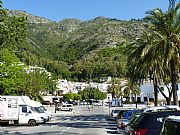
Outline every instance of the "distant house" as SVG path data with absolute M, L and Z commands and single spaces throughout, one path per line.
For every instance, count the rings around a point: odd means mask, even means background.
M 110 76 L 108 77 L 102 77 L 100 78 L 100 82 L 110 82 L 112 78 Z
M 30 73 L 35 71 L 39 71 L 39 73 L 46 73 L 50 78 L 51 74 L 51 73 L 46 70 L 45 68 L 36 66 L 30 66 L 23 69 L 27 72 L 25 73 Z
M 57 84 L 56 88 L 57 86 L 56 95 L 62 96 L 63 94 L 70 93 L 77 93 L 77 92 L 74 88 L 73 84 L 70 82 L 66 80 L 62 80 L 60 78 L 57 82 Z

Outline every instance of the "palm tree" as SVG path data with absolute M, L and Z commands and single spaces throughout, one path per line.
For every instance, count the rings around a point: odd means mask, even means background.
M 132 101 L 136 103 L 136 109 L 137 107 L 137 95 L 141 94 L 140 93 L 140 90 L 138 84 L 134 82 L 129 81 L 124 87 L 124 90 L 123 94 L 124 92 L 124 97 L 128 97 L 128 99 L 131 99 L 131 96 L 135 99 Z
M 156 9 L 148 12 L 147 11 L 148 15 L 145 19 L 150 23 L 149 28 L 150 31 L 151 29 L 154 39 L 155 43 L 153 47 L 154 51 L 159 55 L 162 63 L 163 61 L 163 65 L 169 68 L 169 71 L 171 79 L 173 95 L 174 104 L 178 105 L 178 100 L 176 88 L 177 78 L 178 80 L 178 74 L 179 70 L 178 67 L 180 63 L 179 59 L 180 57 L 180 32 L 180 17 L 179 11 L 180 7 L 180 3 L 178 3 L 173 9 L 169 10 L 165 13 L 163 13 L 161 9 Z
M 159 83 L 160 82 L 165 73 L 164 72 L 163 64 L 160 59 L 156 53 L 153 48 L 154 42 L 153 37 L 151 34 L 145 33 L 131 45 L 131 49 L 130 50 L 131 52 L 129 57 L 128 60 L 129 69 L 128 70 L 128 75 L 131 81 L 134 82 L 143 83 L 144 79 L 147 79 L 149 76 L 150 74 L 150 78 L 153 78 L 154 87 L 155 101 L 155 107 L 157 104 L 157 96 L 158 91 L 157 88 L 157 79 Z
M 178 77 L 178 73 L 179 71 L 178 67 L 180 63 L 179 59 L 180 57 L 179 55 L 180 51 L 180 37 L 179 39 L 180 33 L 180 19 L 179 15 L 180 3 L 176 5 L 174 9 L 169 10 L 165 13 L 163 13 L 161 9 L 157 9 L 147 12 L 148 16 L 144 19 L 147 21 L 148 25 L 148 33 L 144 33 L 144 34 L 141 38 L 137 40 L 133 46 L 131 47 L 133 50 L 129 58 L 129 71 L 130 79 L 133 81 L 137 81 L 138 79 L 141 81 L 146 78 L 149 74 L 150 75 L 154 78 L 154 84 L 156 87 L 158 82 L 159 83 L 169 76 L 170 76 L 171 80 L 173 94 L 174 104 L 178 105 L 177 93 L 176 89 L 176 85 Z M 157 90 L 157 87 L 154 88 Z M 154 92 L 157 94 L 157 91 Z
M 118 96 L 116 96 L 119 90 L 118 80 L 116 78 L 112 78 L 111 82 L 111 86 L 108 87 L 107 92 L 107 93 L 111 93 L 112 97 L 112 98 L 116 98 Z

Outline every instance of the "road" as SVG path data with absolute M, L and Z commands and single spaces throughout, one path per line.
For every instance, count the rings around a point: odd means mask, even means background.
M 89 111 L 87 106 L 75 106 L 75 111 L 73 112 L 65 112 L 61 113 L 57 112 L 54 116 L 51 121 L 45 124 L 41 124 L 38 126 L 33 127 L 25 126 L 4 126 L 0 128 L 0 134 L 5 135 L 111 135 L 111 134 L 115 135 L 117 134 L 116 129 L 116 124 L 112 121 L 108 120 L 108 108 L 103 106 L 95 106 L 90 110 Z

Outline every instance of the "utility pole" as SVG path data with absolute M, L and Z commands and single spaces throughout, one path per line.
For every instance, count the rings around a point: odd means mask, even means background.
M 109 108 L 109 117 L 111 115 L 110 112 L 110 108 L 111 104 L 110 101 L 110 97 L 108 97 L 109 105 L 108 104 Z

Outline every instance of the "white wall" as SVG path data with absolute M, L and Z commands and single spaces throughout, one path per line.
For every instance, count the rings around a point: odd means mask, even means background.
M 137 97 L 141 97 L 141 101 L 144 102 L 144 97 L 148 97 L 147 96 L 151 98 L 154 98 L 154 88 L 153 83 L 149 83 L 151 82 L 147 83 L 144 83 L 144 84 L 140 86 L 141 94 Z M 164 93 L 168 96 L 169 96 L 167 87 L 164 85 L 160 85 L 160 87 L 164 87 Z M 164 100 L 165 99 L 163 95 L 159 92 L 158 95 L 158 100 Z M 178 84 L 178 90 L 179 88 L 178 92 L 177 90 L 178 100 L 180 100 L 180 84 Z M 170 83 L 169 85 L 171 85 Z M 172 99 L 173 101 L 173 98 Z

